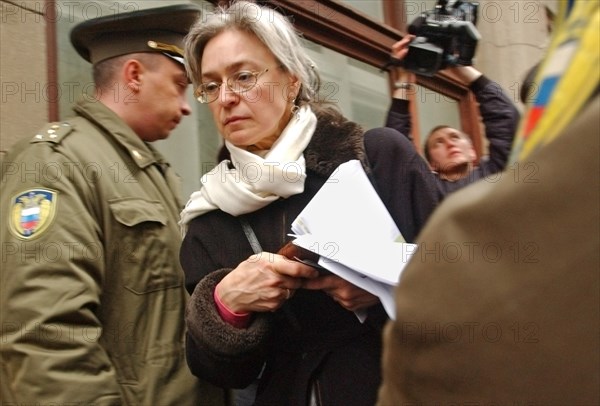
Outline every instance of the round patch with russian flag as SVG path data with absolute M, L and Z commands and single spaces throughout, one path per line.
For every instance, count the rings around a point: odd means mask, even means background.
M 57 193 L 54 191 L 40 188 L 27 190 L 16 196 L 11 199 L 11 206 L 10 230 L 18 238 L 27 240 L 38 237 L 48 229 L 54 218 L 56 213 Z

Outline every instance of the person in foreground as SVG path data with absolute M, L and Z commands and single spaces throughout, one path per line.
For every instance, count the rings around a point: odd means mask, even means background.
M 85 21 L 73 28 L 70 38 L 77 52 L 94 66 L 95 95 L 84 97 L 74 107 L 75 116 L 63 122 L 51 123 L 34 136 L 15 146 L 2 160 L 2 207 L 4 214 L 0 234 L 3 256 L 1 271 L 1 396 L 3 404 L 153 405 L 220 405 L 222 391 L 198 380 L 189 372 L 184 359 L 185 305 L 188 298 L 178 257 L 180 245 L 179 214 L 183 206 L 178 189 L 179 180 L 163 157 L 149 143 L 167 137 L 183 117 L 191 113 L 185 94 L 189 83 L 183 63 L 183 37 L 200 12 L 192 6 L 180 5 L 132 12 Z
M 469 184 L 501 171 L 505 168 L 508 159 L 520 116 L 516 107 L 498 84 L 492 81 L 472 66 L 457 66 L 446 69 L 461 81 L 466 84 L 477 100 L 489 145 L 489 154 L 477 161 L 477 156 L 470 137 L 460 130 L 447 125 L 439 125 L 434 127 L 425 138 L 424 154 L 433 171 L 429 174 L 437 184 L 441 198 Z M 409 90 L 411 86 L 410 80 L 412 74 L 397 66 L 394 73 L 396 86 L 387 118 L 386 125 L 395 129 L 409 137 L 411 133 L 411 120 L 409 110 Z M 408 35 L 392 46 L 392 57 L 403 61 L 408 51 L 408 47 L 414 36 Z
M 569 18 L 559 26 L 548 54 L 539 68 L 539 92 L 528 107 L 511 156 L 516 168 L 528 174 L 532 164 L 536 167 L 535 177 L 527 180 L 506 176 L 496 183 L 479 182 L 449 196 L 439 207 L 418 239 L 419 249 L 405 268 L 395 292 L 397 319 L 386 326 L 384 337 L 383 378 L 377 404 L 383 406 L 413 404 L 600 405 L 600 324 L 600 250 L 600 180 L 600 140 L 597 133 L 600 116 L 599 78 L 600 8 L 598 2 L 565 2 L 561 5 Z M 451 246 L 464 246 L 461 258 L 449 261 L 434 254 L 433 247 Z
M 409 141 L 390 128 L 370 130 L 364 136 L 360 126 L 344 118 L 334 107 L 321 104 L 318 99 L 319 79 L 316 68 L 305 52 L 294 28 L 283 15 L 266 7 L 238 0 L 228 8 L 217 8 L 192 27 L 186 39 L 186 63 L 200 102 L 208 105 L 230 156 L 202 178 L 202 188 L 193 194 L 181 216 L 185 233 L 180 258 L 186 274 L 188 289 L 193 292 L 186 317 L 188 327 L 187 352 L 188 364 L 194 374 L 219 386 L 227 388 L 244 388 L 258 379 L 255 405 L 299 405 L 316 404 L 373 405 L 380 380 L 381 330 L 386 317 L 378 298 L 333 275 L 319 276 L 318 270 L 277 253 L 290 241 L 291 223 L 333 172 L 339 164 L 354 159 L 360 160 L 380 191 L 382 199 L 406 239 L 412 241 L 437 203 L 434 186 L 420 175 L 428 164 L 415 152 L 401 156 Z M 394 182 L 409 182 L 414 188 L 413 195 L 400 195 L 393 190 Z M 367 320 L 362 324 L 353 311 L 367 309 Z M 405 162 L 413 162 L 414 172 L 407 172 Z M 332 203 L 331 210 L 338 210 L 343 202 Z

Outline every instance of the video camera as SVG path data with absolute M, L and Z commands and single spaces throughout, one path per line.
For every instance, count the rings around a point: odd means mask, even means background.
M 396 59 L 392 64 L 401 65 L 407 70 L 426 76 L 434 76 L 437 71 L 448 67 L 460 65 L 467 66 L 472 65 L 477 43 L 481 37 L 475 26 L 477 19 L 478 3 L 458 0 L 449 5 L 447 0 L 438 0 L 434 10 L 424 12 L 412 22 L 408 28 L 408 32 L 416 37 L 410 44 L 406 57 L 401 61 Z

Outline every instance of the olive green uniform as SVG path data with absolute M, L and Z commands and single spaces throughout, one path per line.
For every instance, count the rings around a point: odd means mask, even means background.
M 1 311 L 2 401 L 67 404 L 180 405 L 215 404 L 216 400 L 200 387 L 200 383 L 187 369 L 184 356 L 184 311 L 187 298 L 178 258 L 180 234 L 177 222 L 182 207 L 177 176 L 156 150 L 142 140 L 114 113 L 98 101 L 82 100 L 74 107 L 77 116 L 67 122 L 50 124 L 31 139 L 18 145 L 3 159 L 1 207 L 3 220 L 0 232 L 2 248 Z

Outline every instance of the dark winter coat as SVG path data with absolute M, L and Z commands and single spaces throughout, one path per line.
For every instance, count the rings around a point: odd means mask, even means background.
M 213 298 L 214 287 L 226 274 L 253 253 L 238 218 L 216 209 L 192 220 L 182 246 L 181 261 L 185 271 L 188 289 L 193 292 L 186 318 L 189 328 L 187 343 L 188 363 L 193 373 L 221 387 L 242 388 L 251 383 L 263 370 L 256 403 L 260 405 L 306 405 L 312 383 L 317 388 L 319 404 L 374 405 L 380 380 L 381 335 L 386 316 L 381 304 L 370 308 L 367 321 L 362 325 L 354 313 L 343 308 L 321 291 L 300 290 L 278 311 L 271 313 L 256 313 L 248 329 L 238 329 L 224 322 L 216 310 Z M 324 183 L 338 165 L 349 160 L 358 159 L 363 163 L 389 211 L 407 240 L 412 242 L 437 203 L 434 184 L 421 176 L 428 164 L 409 146 L 411 142 L 394 130 L 387 128 L 371 130 L 364 134 L 359 126 L 336 115 L 319 113 L 317 129 L 305 152 L 307 175 L 304 193 L 275 201 L 267 206 L 245 216 L 252 227 L 264 251 L 276 252 L 290 240 L 291 223 Z

